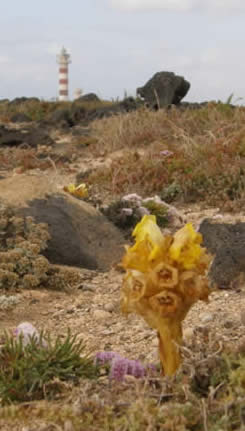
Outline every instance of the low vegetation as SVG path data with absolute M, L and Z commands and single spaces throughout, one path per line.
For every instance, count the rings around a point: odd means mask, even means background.
M 66 289 L 68 284 L 76 283 L 79 279 L 79 275 L 73 272 L 68 271 L 64 268 L 58 268 L 49 263 L 48 259 L 43 256 L 42 252 L 46 247 L 50 236 L 48 230 L 48 226 L 44 223 L 36 224 L 31 217 L 18 216 L 15 209 L 4 204 L 0 200 L 0 230 L 1 234 L 0 239 L 0 290 L 8 292 L 14 292 L 20 288 L 31 288 L 42 287 L 58 289 Z
M 203 333 L 196 336 L 188 346 L 183 347 L 182 353 L 184 360 L 182 367 L 174 378 L 162 378 L 159 373 L 138 379 L 130 376 L 123 381 L 109 380 L 104 370 L 94 366 L 92 360 L 83 355 L 83 345 L 68 333 L 66 340 L 56 339 L 52 344 L 49 337 L 41 338 L 48 342 L 48 346 L 42 347 L 33 339 L 24 348 L 21 341 L 8 336 L 1 350 L 0 385 L 0 392 L 4 406 L 0 409 L 0 425 L 4 424 L 5 430 L 24 428 L 31 416 L 33 429 L 37 430 L 70 429 L 75 431 L 86 430 L 97 431 L 98 429 L 106 431 L 131 430 L 196 431 L 203 430 L 225 431 L 240 430 L 245 421 L 244 416 L 245 402 L 244 397 L 245 363 L 244 349 L 233 353 L 231 346 L 223 346 L 214 334 Z M 23 428 L 15 428 L 18 424 Z
M 72 103 L 73 102 L 66 102 L 54 101 L 50 102 L 33 98 L 30 98 L 24 101 L 23 101 L 16 99 L 11 102 L 7 101 L 2 101 L 0 104 L 0 120 L 5 122 L 9 122 L 12 116 L 19 114 L 25 114 L 30 120 L 35 121 L 47 120 L 51 114 L 59 110 L 65 109 L 69 112 L 76 106 L 78 106 L 86 111 L 91 111 L 104 106 L 112 105 L 116 102 L 106 101 L 88 101 Z
M 221 202 L 229 209 L 238 204 L 244 197 L 245 175 L 245 108 L 241 107 L 234 108 L 228 104 L 212 103 L 198 110 L 182 110 L 175 108 L 169 110 L 154 112 L 144 109 L 127 114 L 93 122 L 93 131 L 98 143 L 90 148 L 95 155 L 103 153 L 106 157 L 112 152 L 120 151 L 117 157 L 112 158 L 110 166 L 94 172 L 88 178 L 89 184 L 96 184 L 114 194 L 138 192 L 144 196 L 157 193 L 168 202 L 195 202 L 206 201 L 215 205 Z
M 54 398 L 57 393 L 59 393 L 62 387 L 62 382 L 70 381 L 74 384 L 78 382 L 79 378 L 95 378 L 98 374 L 98 369 L 93 365 L 93 361 L 83 354 L 84 347 L 82 341 L 76 341 L 77 336 L 72 336 L 69 331 L 64 341 L 59 336 L 52 342 L 49 334 L 41 334 L 39 340 L 33 336 L 29 340 L 25 346 L 21 336 L 16 339 L 12 336 L 5 334 L 5 342 L 0 351 L 0 396 L 3 404 L 6 404 L 17 401 L 25 401 Z

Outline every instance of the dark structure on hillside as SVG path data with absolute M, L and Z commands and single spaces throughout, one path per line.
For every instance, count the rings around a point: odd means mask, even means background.
M 157 109 L 165 107 L 173 104 L 177 106 L 187 93 L 190 87 L 190 83 L 180 76 L 176 75 L 172 72 L 166 72 L 162 71 L 155 74 L 144 86 L 137 88 L 137 93 L 140 97 L 144 99 L 145 103 L 152 109 Z

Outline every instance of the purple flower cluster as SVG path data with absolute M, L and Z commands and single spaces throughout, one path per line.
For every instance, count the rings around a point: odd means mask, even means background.
M 141 364 L 140 361 L 135 360 L 131 360 L 122 356 L 115 352 L 109 351 L 102 352 L 98 352 L 95 357 L 95 365 L 109 365 L 110 369 L 109 378 L 119 381 L 123 381 L 126 375 L 131 375 L 137 378 L 141 378 L 145 376 L 148 370 L 153 370 L 155 369 L 154 365 L 147 365 L 146 367 Z

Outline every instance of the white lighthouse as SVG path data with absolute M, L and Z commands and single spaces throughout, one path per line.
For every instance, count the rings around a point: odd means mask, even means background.
M 69 97 L 69 91 L 68 84 L 69 86 L 68 73 L 68 66 L 70 62 L 71 64 L 70 56 L 64 47 L 63 47 L 59 55 L 57 55 L 57 62 L 59 65 L 59 97 L 58 97 L 60 101 L 67 101 Z

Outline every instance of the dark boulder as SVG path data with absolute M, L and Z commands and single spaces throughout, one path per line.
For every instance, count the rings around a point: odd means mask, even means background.
M 194 102 L 181 102 L 180 104 L 176 105 L 177 108 L 181 110 L 199 110 L 204 108 L 207 107 L 209 102 L 200 102 L 202 103 Z
M 87 116 L 87 119 L 89 122 L 94 120 L 96 119 L 100 119 L 112 116 L 113 115 L 120 114 L 122 111 L 123 110 L 119 103 L 110 103 L 112 104 L 105 105 L 99 108 L 94 109 L 90 110 Z
M 96 119 L 100 119 L 110 117 L 110 116 L 122 114 L 133 111 L 137 109 L 141 106 L 142 106 L 142 102 L 140 101 L 136 101 L 133 97 L 129 97 L 122 100 L 124 101 L 119 102 L 109 103 L 95 109 L 90 110 L 87 114 L 86 118 L 88 122 L 92 121 Z
M 75 104 L 77 102 L 100 102 L 100 100 L 98 96 L 94 93 L 88 93 L 86 94 L 81 96 L 75 100 Z
M 8 128 L 0 124 L 0 147 L 7 146 L 16 146 L 25 145 L 30 147 L 35 148 L 39 145 L 53 145 L 54 141 L 50 137 L 48 133 L 41 127 L 25 128 L 17 130 Z
M 82 122 L 83 122 L 87 115 L 87 110 L 82 106 L 73 102 L 73 103 L 70 110 L 70 117 L 73 124 L 74 125 L 76 125 Z
M 143 98 L 145 102 L 150 108 L 155 109 L 162 108 L 172 104 L 178 105 L 180 102 L 187 93 L 190 87 L 190 83 L 180 76 L 176 75 L 172 72 L 158 72 L 142 87 L 137 88 L 137 94 Z
M 71 117 L 71 112 L 69 108 L 59 108 L 48 115 L 45 120 L 46 121 L 48 125 L 54 126 L 62 128 L 68 128 L 73 127 L 74 123 Z
M 14 123 L 15 123 L 32 122 L 31 118 L 27 115 L 23 113 L 17 113 L 15 114 L 14 115 L 10 117 L 10 121 Z
M 118 263 L 123 253 L 123 238 L 120 232 L 98 211 L 86 202 L 77 199 L 68 195 L 57 194 L 49 196 L 44 199 L 35 199 L 28 203 L 28 207 L 18 209 L 18 213 L 25 216 L 32 216 L 37 223 L 43 222 L 48 224 L 48 229 L 51 237 L 48 243 L 47 249 L 42 253 L 48 258 L 51 263 L 73 266 L 90 269 L 108 270 L 113 263 Z
M 24 141 L 25 137 L 23 134 L 18 131 L 9 129 L 2 125 L 0 125 L 0 148 L 4 146 L 17 146 L 21 145 Z
M 103 102 L 99 101 L 98 105 L 92 107 L 88 103 L 87 107 L 85 103 L 81 103 L 82 99 L 80 98 L 73 102 L 70 107 L 64 108 L 60 108 L 49 114 L 45 120 L 48 126 L 54 126 L 62 128 L 70 128 L 78 125 L 81 126 L 88 126 L 90 122 L 95 121 L 93 120 L 109 117 L 113 115 L 130 112 L 142 106 L 142 101 L 136 101 L 133 97 L 129 97 L 120 102 Z
M 220 288 L 228 288 L 236 285 L 236 283 L 240 275 L 245 275 L 245 223 L 240 222 L 235 224 L 217 223 L 213 223 L 210 219 L 205 219 L 201 224 L 199 230 L 203 237 L 203 244 L 207 249 L 211 253 L 215 256 L 209 272 L 210 280 Z
M 35 126 L 37 127 L 30 128 L 28 131 L 27 137 L 26 138 L 27 142 L 31 147 L 35 147 L 43 145 L 48 146 L 53 146 L 54 144 L 54 140 L 50 137 L 49 132 L 42 128 L 43 127 Z
M 82 106 L 74 102 L 73 103 L 70 108 L 61 108 L 56 110 L 47 116 L 46 120 L 45 120 L 48 125 L 58 127 L 64 129 L 71 128 L 78 124 L 84 123 L 84 121 L 88 121 L 86 119 L 89 114 L 89 111 L 84 108 L 84 106 Z
M 91 136 L 92 132 L 92 129 L 89 128 L 81 125 L 77 125 L 73 127 L 72 131 L 72 135 L 78 137 L 87 137 Z
M 127 97 L 121 102 L 119 104 L 122 109 L 122 111 L 129 112 L 133 111 L 137 109 L 141 106 L 142 106 L 142 102 L 141 101 L 137 101 L 135 98 L 131 97 Z
M 20 105 L 27 102 L 40 102 L 40 100 L 36 97 L 18 97 L 14 99 L 9 102 L 10 105 Z
M 16 208 L 16 212 L 25 216 L 31 215 L 36 222 L 44 222 L 48 224 L 48 229 L 51 237 L 44 252 L 45 256 L 53 263 L 91 269 L 107 270 L 115 263 L 119 263 L 124 251 L 124 238 L 121 232 L 105 217 L 94 206 L 63 191 L 57 186 L 56 174 L 42 175 L 26 173 L 21 175 L 5 178 L 0 181 L 0 193 L 1 201 L 6 205 Z

